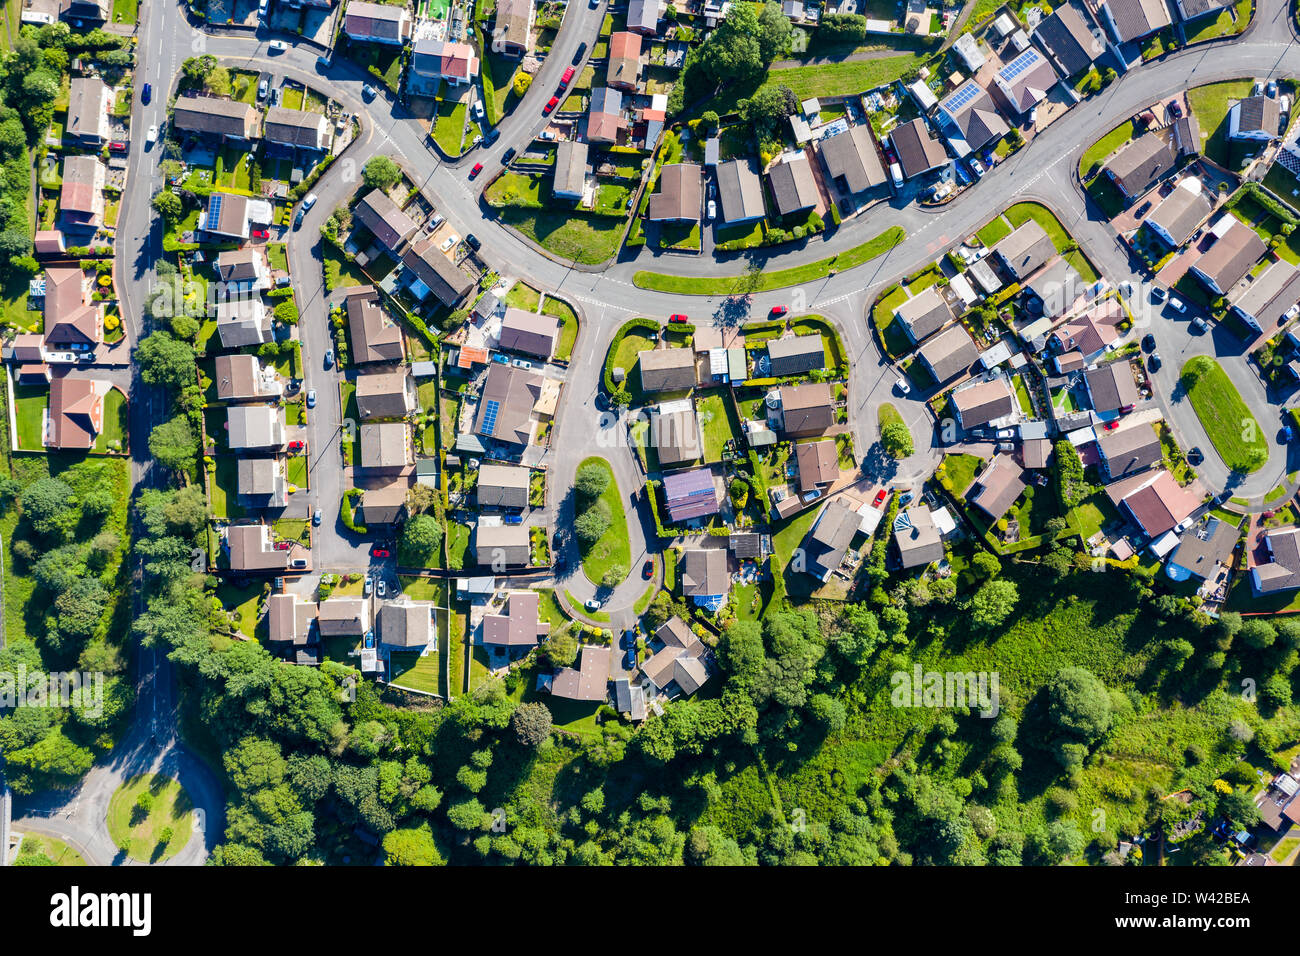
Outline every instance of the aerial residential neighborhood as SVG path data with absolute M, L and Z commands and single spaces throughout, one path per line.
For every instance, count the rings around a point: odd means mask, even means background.
M 944 0 L 381 0 L 109 0 L 8 3 L 0 45 L 0 223 L 5 441 L 0 502 L 0 865 L 1098 866 L 1121 868 L 1293 866 L 1300 854 L 1300 40 L 1296 9 L 1277 0 Z M 3 681 L 17 673 L 94 679 L 95 696 L 27 712 Z

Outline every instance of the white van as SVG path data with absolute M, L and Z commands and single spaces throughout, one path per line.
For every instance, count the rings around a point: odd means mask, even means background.
M 900 164 L 896 162 L 889 165 L 890 173 L 895 189 L 902 189 L 904 181 Z

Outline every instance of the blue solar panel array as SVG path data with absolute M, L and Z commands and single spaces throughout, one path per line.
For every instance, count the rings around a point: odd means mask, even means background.
M 490 435 L 494 435 L 496 422 L 499 409 L 499 402 L 495 400 L 487 400 L 483 423 L 483 431 Z
M 1026 70 L 1035 65 L 1040 58 L 1036 49 L 1030 49 L 1021 54 L 999 72 L 999 76 L 1006 81 L 1011 81 Z
M 220 215 L 223 196 L 220 194 L 212 194 L 209 199 L 207 220 L 206 225 L 209 230 L 216 228 L 220 221 Z
M 947 99 L 943 104 L 943 109 L 952 114 L 957 113 L 984 91 L 973 81 L 969 81 Z

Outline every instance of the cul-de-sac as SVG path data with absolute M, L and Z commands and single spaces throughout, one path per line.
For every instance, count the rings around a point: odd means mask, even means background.
M 0 10 L 0 865 L 684 865 L 1291 866 L 1300 855 L 1300 104 L 1300 12 L 1286 0 L 3 0 Z

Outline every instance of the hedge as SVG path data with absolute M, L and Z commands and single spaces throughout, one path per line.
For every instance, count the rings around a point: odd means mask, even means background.
M 613 382 L 613 370 L 619 346 L 627 334 L 639 329 L 644 329 L 656 333 L 661 329 L 659 323 L 651 319 L 639 317 L 630 320 L 618 329 L 609 346 L 604 367 L 603 380 L 606 391 L 611 394 L 619 387 Z
M 344 493 L 340 502 L 340 519 L 346 528 L 357 534 L 366 534 L 368 530 L 365 526 L 355 524 L 355 510 L 358 502 L 362 495 L 362 490 L 357 488 L 351 488 Z

